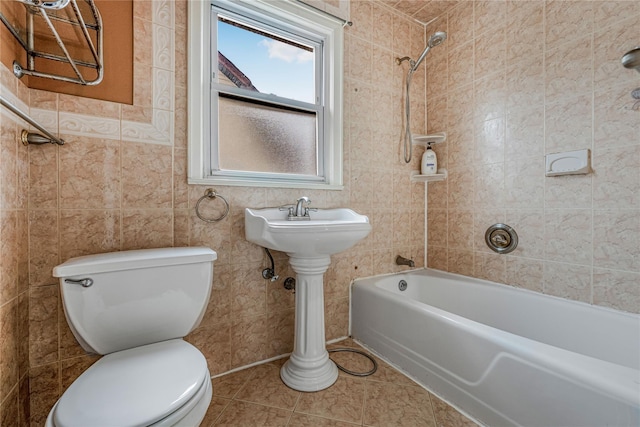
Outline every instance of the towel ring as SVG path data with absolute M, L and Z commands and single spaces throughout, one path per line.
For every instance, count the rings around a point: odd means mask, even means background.
M 209 223 L 212 223 L 220 221 L 225 218 L 229 214 L 230 206 L 227 200 L 221 195 L 216 193 L 214 189 L 208 188 L 210 189 L 205 190 L 205 194 L 198 200 L 195 207 L 196 215 L 202 220 Z M 225 210 L 219 217 L 215 218 L 206 218 L 201 215 L 199 211 L 199 207 L 201 203 L 205 198 L 213 199 L 218 198 L 222 199 L 226 206 Z

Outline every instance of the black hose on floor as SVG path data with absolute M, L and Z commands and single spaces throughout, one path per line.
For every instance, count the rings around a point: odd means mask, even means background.
M 332 359 L 335 364 L 336 364 L 337 368 L 346 373 L 353 376 L 364 377 L 369 376 L 375 373 L 377 369 L 377 362 L 369 355 L 362 351 L 356 349 L 350 348 L 338 348 L 334 349 L 330 349 L 326 350 L 330 353 L 333 352 L 350 352 L 359 354 L 364 356 L 370 360 L 374 367 L 369 371 L 363 373 L 351 371 L 345 368 L 336 362 Z

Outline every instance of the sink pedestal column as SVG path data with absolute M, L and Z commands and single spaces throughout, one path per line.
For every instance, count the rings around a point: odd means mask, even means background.
M 296 304 L 295 309 L 295 325 L 294 348 L 289 360 L 284 364 L 281 370 L 281 378 L 286 385 L 295 390 L 308 392 L 321 390 L 329 387 L 335 382 L 338 376 L 338 371 L 335 363 L 330 360 L 325 345 L 324 312 L 323 283 L 323 275 L 330 264 L 330 256 L 308 257 L 298 257 L 289 255 L 290 264 L 297 275 L 295 293 Z

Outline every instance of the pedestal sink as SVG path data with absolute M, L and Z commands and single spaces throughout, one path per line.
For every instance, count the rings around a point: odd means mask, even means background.
M 330 255 L 346 250 L 368 235 L 371 229 L 368 218 L 349 209 L 320 209 L 311 213 L 308 220 L 287 220 L 287 212 L 277 208 L 245 209 L 245 232 L 247 240 L 258 245 L 287 253 L 290 264 L 296 273 L 296 293 L 294 349 L 290 358 L 281 369 L 281 377 L 285 384 L 296 390 L 308 392 L 321 390 L 330 386 L 336 381 L 338 374 L 337 367 L 329 358 L 325 345 L 323 283 L 323 275 L 330 264 Z

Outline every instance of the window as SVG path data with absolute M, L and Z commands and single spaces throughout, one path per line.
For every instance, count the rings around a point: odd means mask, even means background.
M 340 189 L 342 184 L 342 24 L 335 19 L 297 2 L 286 0 L 215 0 L 211 2 L 189 2 L 189 182 L 231 185 Z

